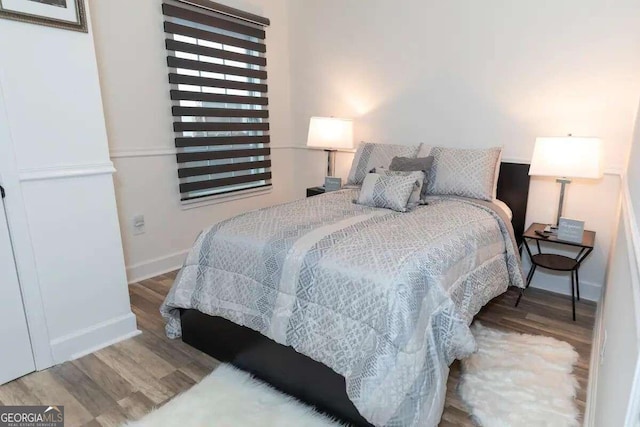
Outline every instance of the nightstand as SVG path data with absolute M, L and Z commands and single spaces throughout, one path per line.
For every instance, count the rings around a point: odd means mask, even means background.
M 319 187 L 315 187 L 307 188 L 306 192 L 306 196 L 309 197 L 315 196 L 317 195 L 324 194 L 325 192 L 325 188 L 323 187 L 317 186 Z
M 573 320 L 576 321 L 575 310 L 575 301 L 580 299 L 579 286 L 579 278 L 578 271 L 583 261 L 592 251 L 594 247 L 596 232 L 584 230 L 582 242 L 578 243 L 560 240 L 555 235 L 551 235 L 544 237 L 536 234 L 536 230 L 542 231 L 547 225 L 539 223 L 534 223 L 523 233 L 523 242 L 532 264 L 526 279 L 526 289 L 530 284 L 536 269 L 540 267 L 556 271 L 566 271 L 571 272 L 571 284 Z M 540 245 L 540 241 L 581 248 L 575 258 L 553 253 L 542 253 Z M 529 246 L 529 241 L 535 241 L 538 253 L 533 255 Z M 523 289 L 516 302 L 516 308 L 524 294 Z

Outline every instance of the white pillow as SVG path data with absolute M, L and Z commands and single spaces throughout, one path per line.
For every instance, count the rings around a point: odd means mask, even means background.
M 495 198 L 497 180 L 496 180 L 502 148 L 496 147 L 485 149 L 462 149 L 443 147 L 435 147 L 430 151 L 435 160 L 429 172 L 428 187 L 428 195 L 452 195 L 473 198 L 492 202 Z
M 498 199 L 496 199 L 492 202 L 495 204 L 501 209 L 503 210 L 509 219 L 509 220 L 513 220 L 513 215 L 512 211 L 506 203 Z
M 418 185 L 420 180 L 413 176 L 392 175 L 388 176 L 374 173 L 370 173 L 365 176 L 356 203 L 371 207 L 391 209 L 400 212 L 408 212 L 407 205 L 411 194 Z
M 347 185 L 361 185 L 365 177 L 372 169 L 379 167 L 388 168 L 391 162 L 394 157 L 410 157 L 415 158 L 419 149 L 419 145 L 406 145 L 384 144 L 362 142 L 358 147 L 354 157 L 347 181 Z
M 493 186 L 493 200 L 496 201 L 497 199 L 497 187 L 499 176 L 501 163 L 502 155 L 502 148 L 500 148 L 500 152 L 496 163 L 495 174 Z
M 427 157 L 430 155 L 432 148 L 432 146 L 424 143 L 421 143 L 420 146 L 417 156 L 418 157 Z
M 422 171 L 392 171 L 388 169 L 384 168 L 376 168 L 371 172 L 373 173 L 385 176 L 411 176 L 415 178 L 418 183 L 412 192 L 409 199 L 406 207 L 409 211 L 414 208 L 420 204 L 421 200 L 421 194 L 425 179 L 425 173 Z

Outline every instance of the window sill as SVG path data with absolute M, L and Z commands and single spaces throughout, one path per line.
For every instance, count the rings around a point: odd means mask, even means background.
M 181 201 L 181 210 L 187 210 L 205 206 L 224 203 L 257 196 L 267 195 L 272 192 L 273 187 L 271 186 L 267 188 L 249 189 L 228 194 L 213 195 L 194 200 Z

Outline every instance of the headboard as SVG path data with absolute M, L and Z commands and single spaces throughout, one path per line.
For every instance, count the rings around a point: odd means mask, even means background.
M 526 164 L 512 163 L 502 162 L 497 185 L 497 198 L 507 204 L 512 211 L 513 215 L 512 222 L 516 240 L 519 246 L 522 242 L 522 235 L 524 231 L 529 189 L 530 178 L 528 173 L 530 165 Z

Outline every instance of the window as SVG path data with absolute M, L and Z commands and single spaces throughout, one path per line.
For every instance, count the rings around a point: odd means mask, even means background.
M 166 39 L 167 59 L 177 155 L 180 194 L 183 201 L 215 195 L 271 186 L 270 138 L 269 134 L 265 34 L 264 27 L 270 23 L 267 19 L 205 0 L 165 1 L 162 6 Z

